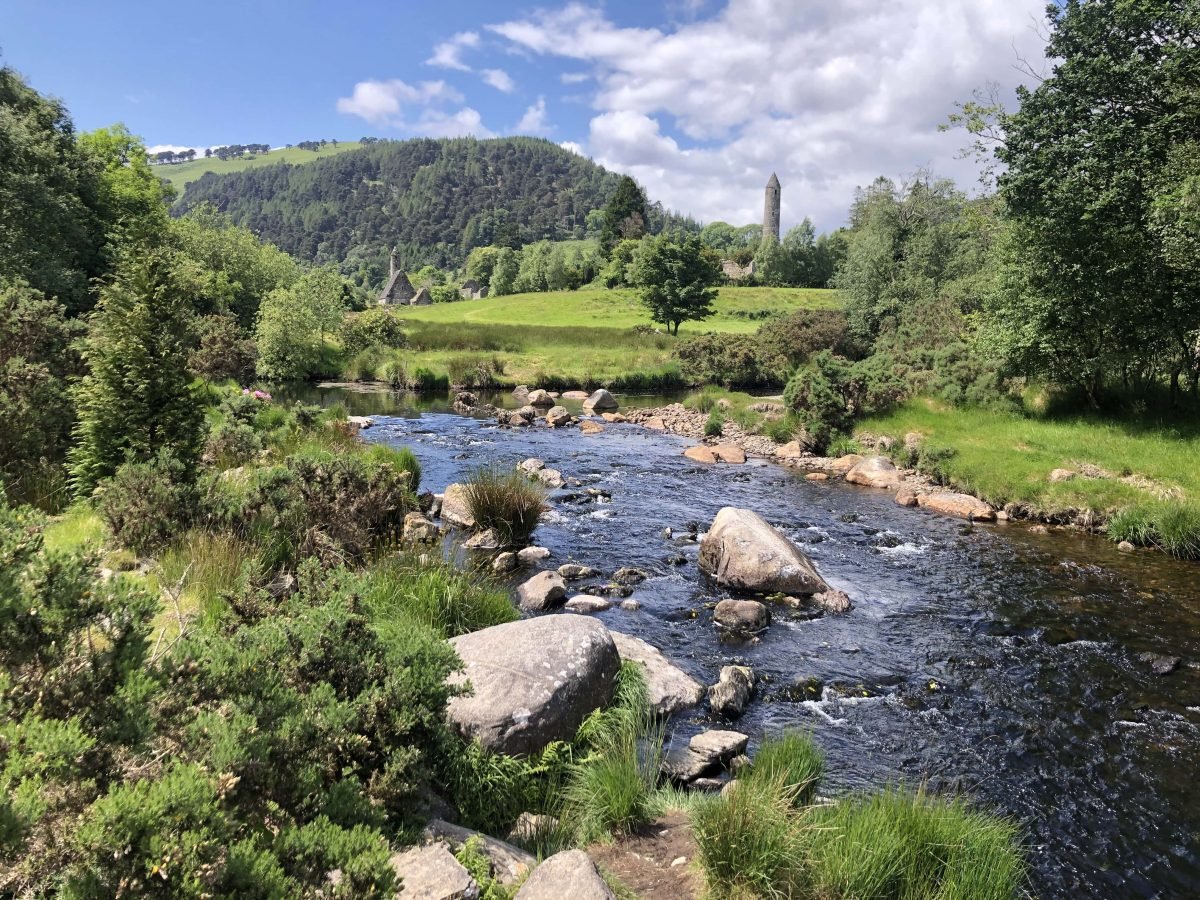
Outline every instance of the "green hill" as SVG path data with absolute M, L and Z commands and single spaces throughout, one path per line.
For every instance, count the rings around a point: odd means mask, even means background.
M 218 175 L 241 172 L 246 170 L 285 163 L 296 165 L 313 162 L 362 147 L 358 141 L 331 144 L 316 152 L 296 147 L 273 149 L 268 154 L 223 160 L 216 158 L 200 158 L 184 163 L 155 165 L 156 174 L 171 183 L 181 197 L 184 193 L 187 185 L 209 172 Z
M 428 263 L 448 268 L 461 264 L 472 247 L 495 244 L 517 247 L 540 239 L 563 240 L 584 237 L 588 213 L 603 206 L 615 190 L 620 176 L 543 138 L 513 137 L 493 139 L 419 139 L 383 142 L 300 165 L 261 166 L 227 174 L 207 174 L 192 182 L 175 208 L 181 212 L 207 201 L 298 259 L 320 263 L 334 262 L 366 284 L 379 285 L 386 277 L 389 249 L 397 247 L 399 265 L 411 270 Z M 657 203 L 648 210 L 650 231 L 660 230 L 665 224 L 696 225 L 668 214 Z

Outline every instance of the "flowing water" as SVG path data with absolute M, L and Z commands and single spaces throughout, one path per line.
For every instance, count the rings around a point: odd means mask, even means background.
M 424 468 L 423 485 L 437 491 L 483 462 L 514 463 L 531 456 L 612 495 L 607 503 L 556 501 L 534 540 L 552 551 L 555 566 L 571 559 L 609 572 L 628 564 L 653 574 L 635 593 L 641 610 L 603 612 L 605 625 L 647 639 L 704 684 L 714 683 L 722 664 L 748 663 L 765 681 L 738 727 L 757 741 L 766 732 L 788 726 L 809 730 L 828 757 L 825 793 L 870 788 L 898 780 L 962 792 L 1022 822 L 1033 868 L 1031 890 L 1040 897 L 1200 897 L 1200 666 L 1200 567 L 1153 554 L 1122 555 L 1103 539 L 1071 534 L 1035 535 L 1021 525 L 977 526 L 896 505 L 888 492 L 804 481 L 801 473 L 767 463 L 703 468 L 680 457 L 685 440 L 624 424 L 588 438 L 571 429 L 498 430 L 489 422 L 452 413 L 444 400 L 425 404 L 405 395 L 329 391 L 309 395 L 377 418 L 366 439 L 411 447 Z M 783 609 L 757 644 L 723 645 L 712 626 L 710 604 L 723 596 L 696 571 L 696 544 L 663 537 L 665 527 L 685 535 L 691 522 L 703 529 L 723 505 L 752 508 L 796 540 L 834 586 L 848 592 L 856 605 L 850 615 L 804 620 Z M 1144 651 L 1179 656 L 1185 661 L 1173 674 L 1158 677 L 1137 656 Z M 702 707 L 674 721 L 676 740 L 715 724 Z M 825 686 L 816 697 L 799 687 L 812 677 Z

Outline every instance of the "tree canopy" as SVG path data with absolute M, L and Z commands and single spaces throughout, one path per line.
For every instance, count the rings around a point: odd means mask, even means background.
M 677 335 L 681 322 L 706 319 L 713 314 L 712 302 L 717 294 L 715 287 L 719 276 L 715 261 L 706 252 L 697 236 L 690 236 L 679 244 L 665 237 L 651 239 L 634 263 L 634 280 L 640 291 L 642 303 L 650 310 L 652 321 L 664 324 Z

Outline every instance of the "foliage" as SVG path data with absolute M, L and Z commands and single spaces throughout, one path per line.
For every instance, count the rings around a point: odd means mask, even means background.
M 827 351 L 823 351 L 814 355 L 809 365 L 795 373 L 785 388 L 784 402 L 798 417 L 805 431 L 810 448 L 818 452 L 824 450 L 836 434 L 847 430 L 853 418 L 849 395 L 851 364 Z
M 647 202 L 645 194 L 633 178 L 622 175 L 617 182 L 615 189 L 603 209 L 603 223 L 600 236 L 601 247 L 606 255 L 620 239 L 637 239 L 647 233 Z
M 762 743 L 744 780 L 749 783 L 763 785 L 783 794 L 797 809 L 809 806 L 814 802 L 816 791 L 824 771 L 824 756 L 808 736 L 792 730 L 786 730 L 781 733 L 768 736 Z
M 515 286 L 520 268 L 520 260 L 516 251 L 509 247 L 503 247 L 498 250 L 489 284 L 489 289 L 490 296 L 497 297 L 505 296 L 515 292 Z
M 183 255 L 199 264 L 203 268 L 204 282 L 197 304 L 198 311 L 233 317 L 240 329 L 253 328 L 261 301 L 274 290 L 290 288 L 301 275 L 299 268 L 290 257 L 271 244 L 263 242 L 247 228 L 235 225 L 229 216 L 220 212 L 210 204 L 198 204 L 185 216 L 171 222 L 171 234 Z
M 53 497 L 40 495 L 38 477 L 58 470 L 65 455 L 75 413 L 68 393 L 68 379 L 79 370 L 79 358 L 71 343 L 81 330 L 77 322 L 65 319 L 65 309 L 23 283 L 0 279 L 0 478 L 14 498 L 40 499 L 43 504 L 53 504 Z
M 255 369 L 256 348 L 254 341 L 245 337 L 236 320 L 231 315 L 211 315 L 199 320 L 197 328 L 199 338 L 197 347 L 190 352 L 188 358 L 188 370 L 194 375 L 207 381 L 219 381 L 227 379 L 242 380 L 252 375 Z
M 807 362 L 814 353 L 825 349 L 848 359 L 857 359 L 865 355 L 862 345 L 850 335 L 846 313 L 839 309 L 797 309 L 787 316 L 766 321 L 758 330 L 757 341 L 760 347 L 759 353 L 765 361 L 773 362 L 781 372 L 787 372 Z
M 394 349 L 406 346 L 407 339 L 400 321 L 390 310 L 376 307 L 347 317 L 341 327 L 341 343 L 346 354 L 352 356 L 369 349 Z
M 267 295 L 259 309 L 255 332 L 259 357 L 256 370 L 264 377 L 283 379 L 303 378 L 320 372 L 323 367 L 324 336 L 336 332 L 345 316 L 349 287 L 332 268 L 326 267 L 309 271 L 289 288 L 277 288 Z
M 679 326 L 683 321 L 702 320 L 713 315 L 712 301 L 718 296 L 714 286 L 718 279 L 717 269 L 704 254 L 698 237 L 687 238 L 681 243 L 675 243 L 666 237 L 652 239 L 635 263 L 635 282 L 639 286 L 641 301 L 650 312 L 652 321 L 664 324 L 677 335 Z
M 202 458 L 220 470 L 228 469 L 244 465 L 254 459 L 263 450 L 263 440 L 251 423 L 239 421 L 223 421 L 214 425 L 207 438 Z
M 704 427 L 704 433 L 706 437 L 718 438 L 722 436 L 725 422 L 724 416 L 720 410 L 714 409 L 709 415 Z
M 1193 3 L 1103 2 L 1072 2 L 1048 8 L 1049 36 L 1046 57 L 1057 61 L 1052 73 L 1033 89 L 1018 88 L 1019 110 L 1001 118 L 1002 142 L 996 154 L 1007 169 L 998 181 L 1010 224 L 1004 249 L 1004 286 L 991 305 L 989 337 L 995 350 L 1023 374 L 1040 375 L 1079 386 L 1097 408 L 1107 382 L 1135 383 L 1143 390 L 1163 378 L 1176 390 L 1180 376 L 1190 381 L 1194 395 L 1200 382 L 1200 290 L 1194 271 L 1178 267 L 1176 218 L 1197 169 L 1188 147 L 1200 129 L 1195 36 L 1200 28 L 1200 12 Z
M 516 543 L 526 540 L 536 528 L 545 506 L 545 491 L 519 471 L 495 465 L 477 468 L 464 483 L 466 505 L 480 530 L 492 529 L 507 543 Z
M 79 135 L 79 145 L 99 172 L 99 189 L 96 200 L 98 212 L 105 227 L 106 254 L 111 263 L 118 255 L 157 241 L 167 225 L 167 203 L 174 195 L 155 174 L 147 161 L 145 148 L 140 139 L 120 124 Z
M 1137 546 L 1155 547 L 1178 558 L 1187 559 L 1200 559 L 1200 507 L 1193 503 L 1158 503 L 1132 506 L 1118 510 L 1106 524 L 1105 533 L 1115 542 L 1128 541 Z
M 195 486 L 187 467 L 178 461 L 168 449 L 164 448 L 148 461 L 129 461 L 118 468 L 114 476 L 101 483 L 96 502 L 97 510 L 120 545 L 142 555 L 149 555 L 163 547 L 186 528 L 196 513 L 197 497 Z
M 78 494 L 86 494 L 128 458 L 144 462 L 165 446 L 189 472 L 197 461 L 201 436 L 201 407 L 190 387 L 186 364 L 191 338 L 191 303 L 198 275 L 195 267 L 169 250 L 158 248 L 132 254 L 123 261 L 114 280 L 102 288 L 83 351 L 89 370 L 77 389 L 78 420 L 69 459 L 73 485 Z
M 779 369 L 768 364 L 762 353 L 760 342 L 752 335 L 723 335 L 709 334 L 687 339 L 676 345 L 672 355 L 679 360 L 683 372 L 695 382 L 722 385 L 726 387 L 757 387 L 781 384 Z

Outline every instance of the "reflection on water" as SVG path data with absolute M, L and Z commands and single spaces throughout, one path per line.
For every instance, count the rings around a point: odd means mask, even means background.
M 552 551 L 554 565 L 571 559 L 610 572 L 623 565 L 639 566 L 654 575 L 634 595 L 643 605 L 636 613 L 615 609 L 600 616 L 609 627 L 642 635 L 704 683 L 714 683 L 722 664 L 747 663 L 765 680 L 739 727 L 757 741 L 765 731 L 787 726 L 810 730 L 828 757 L 828 790 L 860 789 L 899 779 L 962 790 L 1026 823 L 1035 894 L 1050 897 L 1187 897 L 1200 895 L 1200 667 L 1200 568 L 1151 553 L 1124 555 L 1102 540 L 1074 534 L 1037 535 L 1018 525 L 979 527 L 894 505 L 888 494 L 841 484 L 817 485 L 773 464 L 702 468 L 680 457 L 685 441 L 632 426 L 613 426 L 590 438 L 573 429 L 501 431 L 483 420 L 451 414 L 447 399 L 418 400 L 408 395 L 309 390 L 309 402 L 343 403 L 352 414 L 379 416 L 367 439 L 411 447 L 422 463 L 425 485 L 437 491 L 483 461 L 514 463 L 529 455 L 612 494 L 606 505 L 557 501 L 535 539 Z M 726 504 L 755 509 L 801 544 L 833 585 L 848 592 L 857 606 L 849 616 L 803 621 L 782 610 L 758 644 L 735 646 L 718 642 L 707 605 L 722 597 L 695 569 L 696 545 L 663 538 L 664 527 L 684 534 L 690 521 L 705 524 Z M 1172 675 L 1156 676 L 1137 656 L 1144 651 L 1179 656 L 1185 661 Z M 674 723 L 680 738 L 714 724 L 702 708 Z M 825 686 L 819 697 L 787 688 L 810 677 Z M 677 398 L 644 398 L 646 406 Z M 681 553 L 688 565 L 670 564 Z

